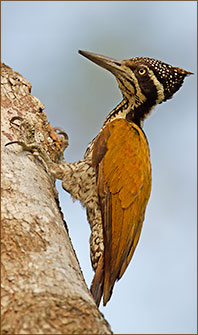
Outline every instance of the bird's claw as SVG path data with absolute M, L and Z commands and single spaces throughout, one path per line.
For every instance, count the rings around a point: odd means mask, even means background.
M 18 116 L 16 116 L 12 117 L 12 119 L 10 121 L 10 123 L 18 128 L 19 127 L 21 126 L 17 124 L 13 121 L 15 121 L 18 120 L 22 122 L 24 119 L 22 117 Z
M 36 138 L 37 134 L 35 134 L 35 128 L 28 121 L 23 118 L 19 116 L 13 116 L 10 121 L 11 125 L 17 128 L 18 129 L 23 129 L 23 131 L 24 141 L 18 140 L 20 141 L 12 141 L 5 144 L 5 146 L 16 144 L 20 145 L 23 149 L 24 151 L 28 151 L 40 157 L 46 162 L 48 166 L 52 166 L 52 161 L 51 159 L 41 145 L 37 142 Z M 57 148 L 59 148 L 59 160 L 58 158 L 59 163 L 64 162 L 64 158 L 63 153 L 69 143 L 68 142 L 68 136 L 64 130 L 60 128 L 54 128 L 54 132 L 55 130 L 58 135 L 61 135 L 61 145 L 57 141 Z M 14 121 L 20 121 L 20 124 L 18 124 Z
M 69 139 L 67 134 L 62 128 L 54 127 L 53 129 L 55 130 L 58 135 L 62 135 L 61 138 L 62 143 L 61 148 L 63 152 L 64 152 L 67 147 L 68 147 L 69 143 Z
M 33 126 L 21 116 L 13 116 L 10 121 L 11 125 L 18 129 L 24 129 L 23 135 L 25 135 L 26 141 L 24 142 L 31 143 L 36 143 L 35 138 L 35 130 Z M 60 140 L 61 138 L 61 147 L 60 144 L 58 146 L 62 154 L 68 146 L 69 145 L 69 141 L 67 133 L 61 128 L 56 127 L 52 129 L 58 134 L 59 137 L 61 134 Z M 15 143 L 17 143 L 20 145 L 26 150 L 27 144 L 23 145 L 22 146 L 22 142 L 19 142 L 21 143 L 15 141 Z M 21 123 L 19 124 L 14 121 L 20 121 Z M 12 142 L 10 142 L 10 144 L 15 144 Z
M 6 142 L 5 146 L 12 145 L 12 144 L 16 144 L 20 145 L 23 149 L 24 151 L 37 152 L 38 152 L 38 153 L 42 151 L 42 150 L 39 144 L 37 143 L 30 143 L 28 144 L 23 141 L 12 141 L 7 143 Z
M 34 125 L 32 125 L 22 117 L 20 116 L 15 116 L 11 118 L 10 123 L 13 126 L 17 129 L 19 130 L 24 129 L 23 134 L 25 138 L 27 143 L 33 143 L 35 140 L 35 130 L 33 126 Z M 17 120 L 20 121 L 20 124 L 16 123 Z

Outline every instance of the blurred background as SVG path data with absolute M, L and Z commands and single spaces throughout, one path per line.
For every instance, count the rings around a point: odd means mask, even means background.
M 150 143 L 153 174 L 153 182 L 152 191 L 139 244 L 133 258 L 123 278 L 115 285 L 112 297 L 106 308 L 99 307 L 116 334 L 196 334 L 196 198 L 196 111 L 197 107 L 196 96 L 197 32 L 196 1 L 44 1 L 2 1 L 2 61 L 24 76 L 32 85 L 32 94 L 39 98 L 46 107 L 45 111 L 52 126 L 63 127 L 69 135 L 70 145 L 64 154 L 67 162 L 81 159 L 89 142 L 94 138 L 100 129 L 106 116 L 122 99 L 115 80 L 111 74 L 92 63 L 77 53 L 78 49 L 90 51 L 119 59 L 125 59 L 137 56 L 146 56 L 155 58 L 195 73 L 196 74 L 185 79 L 185 83 L 173 99 L 157 107 L 145 123 L 144 129 Z M 89 257 L 89 237 L 90 233 L 85 211 L 78 202 L 73 203 L 69 195 L 61 189 L 61 183 L 57 182 L 62 209 L 69 228 L 69 232 L 88 286 L 93 278 L 93 273 Z

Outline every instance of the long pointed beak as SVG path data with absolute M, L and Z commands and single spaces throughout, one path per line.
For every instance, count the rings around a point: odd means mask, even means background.
M 121 68 L 121 61 L 116 60 L 111 58 L 85 51 L 80 50 L 77 52 L 82 55 L 98 65 L 111 72 L 115 75 L 118 73 L 123 72 L 123 71 Z

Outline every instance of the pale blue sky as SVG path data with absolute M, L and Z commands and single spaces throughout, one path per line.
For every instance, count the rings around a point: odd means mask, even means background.
M 147 135 L 150 146 L 153 172 L 153 186 L 140 241 L 131 263 L 122 279 L 116 284 L 111 300 L 105 308 L 100 308 L 115 333 L 136 334 L 196 334 L 196 108 L 196 53 L 197 47 L 196 24 L 196 1 L 109 1 L 100 2 L 68 1 L 34 2 L 2 1 L 2 60 L 32 83 L 32 94 L 38 97 L 46 107 L 45 111 L 52 126 L 62 126 L 67 132 L 71 143 L 65 154 L 67 162 L 81 159 L 88 144 L 98 132 L 106 116 L 122 98 L 112 75 L 88 61 L 77 53 L 78 49 L 96 52 L 113 58 L 124 59 L 140 56 L 153 57 L 195 73 L 195 75 L 186 79 L 183 86 L 173 99 L 157 107 L 151 116 L 145 123 L 144 129 Z M 86 280 L 89 286 L 93 276 L 89 258 L 89 229 L 85 212 L 78 203 L 73 203 L 68 194 L 62 190 L 59 182 L 61 204 L 73 244 L 78 256 Z

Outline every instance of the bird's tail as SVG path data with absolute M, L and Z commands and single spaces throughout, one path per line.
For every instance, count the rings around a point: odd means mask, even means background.
M 103 294 L 104 282 L 104 255 L 102 254 L 99 260 L 97 268 L 92 282 L 90 290 L 92 294 L 97 306 L 101 305 L 100 304 L 101 299 Z

